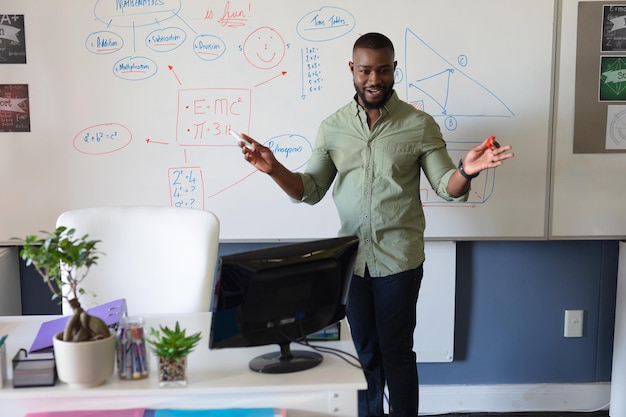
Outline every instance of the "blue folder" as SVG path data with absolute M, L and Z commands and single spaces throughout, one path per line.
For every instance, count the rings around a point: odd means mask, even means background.
M 232 409 L 216 409 L 194 410 L 168 409 L 148 410 L 144 413 L 144 417 L 276 417 L 280 416 L 285 417 L 286 415 L 284 410 L 269 408 L 234 408 Z

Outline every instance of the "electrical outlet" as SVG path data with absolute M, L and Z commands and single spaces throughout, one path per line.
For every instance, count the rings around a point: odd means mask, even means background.
M 584 314 L 584 310 L 565 310 L 564 333 L 564 337 L 582 337 L 583 335 Z

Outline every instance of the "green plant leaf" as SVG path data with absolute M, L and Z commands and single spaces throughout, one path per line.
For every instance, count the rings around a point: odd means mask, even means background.
M 195 349 L 201 338 L 201 331 L 188 336 L 185 329 L 181 329 L 178 320 L 173 329 L 160 325 L 158 330 L 152 327 L 146 340 L 152 351 L 159 356 L 165 357 L 178 360 L 188 355 Z
M 20 256 L 25 262 L 27 266 L 33 266 L 47 285 L 52 294 L 52 299 L 61 303 L 64 299 L 68 302 L 84 292 L 80 285 L 87 275 L 91 267 L 97 264 L 100 253 L 97 249 L 98 240 L 90 240 L 88 234 L 81 237 L 75 237 L 75 229 L 69 229 L 64 226 L 59 226 L 52 232 L 42 231 L 43 236 L 31 235 L 25 237 L 20 252 Z M 68 287 L 70 291 L 62 292 L 64 286 Z M 79 309 L 80 304 L 76 303 Z

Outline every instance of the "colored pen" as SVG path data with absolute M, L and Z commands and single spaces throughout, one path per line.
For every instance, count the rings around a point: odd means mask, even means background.
M 124 378 L 128 378 L 127 366 L 128 362 L 127 343 L 126 329 L 123 326 L 120 330 L 119 341 L 119 349 L 118 353 L 119 357 L 118 370 L 120 377 Z
M 142 369 L 140 356 L 139 349 L 139 345 L 135 342 L 133 342 L 133 371 L 132 375 L 133 379 L 140 379 L 142 374 Z
M 496 140 L 495 136 L 490 136 L 488 140 L 487 146 L 492 149 L 501 147 L 500 146 L 500 145 Z
M 0 348 L 3 345 L 8 335 L 4 334 L 6 335 L 1 336 L 0 339 Z
M 135 372 L 133 373 L 133 377 L 136 379 L 142 376 L 148 375 L 148 371 L 145 350 L 145 346 L 143 334 L 143 328 L 139 327 L 132 327 L 132 337 L 134 348 L 133 352 L 135 356 L 134 361 L 136 368 Z M 136 375 L 137 370 L 141 375 Z
M 243 142 L 246 147 L 247 148 L 252 151 L 255 151 L 254 147 L 238 133 L 232 129 L 230 129 L 230 134 L 237 139 L 238 142 Z

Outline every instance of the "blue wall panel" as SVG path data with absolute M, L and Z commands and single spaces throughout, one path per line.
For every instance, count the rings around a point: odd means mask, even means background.
M 457 276 L 455 338 L 455 362 L 448 364 L 419 364 L 421 384 L 568 383 L 610 381 L 610 376 L 617 268 L 618 243 L 611 241 L 525 241 L 521 242 L 457 242 Z M 584 336 L 580 338 L 563 338 L 564 313 L 566 309 L 584 310 Z

